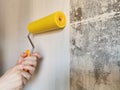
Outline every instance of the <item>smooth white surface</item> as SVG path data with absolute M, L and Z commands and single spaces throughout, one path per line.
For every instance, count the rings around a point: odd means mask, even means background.
M 0 17 L 4 18 L 4 22 L 5 25 L 3 31 L 0 32 L 5 32 L 4 39 L 3 44 L 4 42 L 3 51 L 4 49 L 3 55 L 4 53 L 3 64 L 4 68 L 2 69 L 5 71 L 9 68 L 14 65 L 18 58 L 21 52 L 26 50 L 30 48 L 30 45 L 27 38 L 27 25 L 29 22 L 40 18 L 54 12 L 58 10 L 64 11 L 67 17 L 67 26 L 64 30 L 60 30 L 60 31 L 42 34 L 36 35 L 35 34 L 33 40 L 34 42 L 36 47 L 36 51 L 40 53 L 41 53 L 44 58 L 41 69 L 39 69 L 39 71 L 34 77 L 31 81 L 25 88 L 25 90 L 69 90 L 69 64 L 70 60 L 69 49 L 69 0 L 0 0 L 0 7 L 3 9 L 0 9 L 0 14 L 2 14 L 2 16 Z M 4 23 L 3 22 L 0 21 L 0 23 Z

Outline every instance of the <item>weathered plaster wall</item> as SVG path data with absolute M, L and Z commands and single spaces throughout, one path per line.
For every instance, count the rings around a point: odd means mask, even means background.
M 70 8 L 70 15 L 71 29 L 70 34 L 71 42 L 70 40 L 71 48 L 71 90 L 120 90 L 120 0 L 72 0 L 70 2 L 71 7 Z

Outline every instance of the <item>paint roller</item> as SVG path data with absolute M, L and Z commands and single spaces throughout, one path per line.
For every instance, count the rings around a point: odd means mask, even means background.
M 26 52 L 27 56 L 31 56 L 30 55 L 34 50 L 35 47 L 32 41 L 30 36 L 32 35 L 30 34 L 36 34 L 48 32 L 56 30 L 63 29 L 66 25 L 66 17 L 64 13 L 60 11 L 58 11 L 54 13 L 40 19 L 32 22 L 30 24 L 29 22 L 28 29 L 29 32 L 28 37 L 29 41 L 32 46 L 32 50 L 30 51 L 31 50 L 26 50 Z

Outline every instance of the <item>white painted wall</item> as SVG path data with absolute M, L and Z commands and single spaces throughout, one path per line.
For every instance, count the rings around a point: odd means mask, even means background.
M 25 51 L 27 49 L 31 48 L 27 38 L 27 33 L 28 35 L 27 29 L 27 25 L 29 22 L 40 18 L 54 12 L 58 10 L 64 11 L 67 17 L 67 26 L 64 30 L 50 33 L 35 35 L 34 36 L 33 40 L 35 44 L 37 52 L 41 53 L 44 58 L 41 69 L 39 68 L 39 72 L 35 75 L 33 79 L 25 88 L 25 90 L 69 90 L 69 63 L 70 59 L 69 50 L 69 0 L 0 0 L 0 17 L 2 17 L 2 20 L 0 20 L 0 23 L 2 23 L 1 28 L 2 28 L 0 33 L 4 33 L 3 38 L 2 36 L 3 50 L 3 58 L 1 61 L 3 65 L 3 70 L 4 72 L 9 68 L 15 64 L 19 57 L 21 52 Z

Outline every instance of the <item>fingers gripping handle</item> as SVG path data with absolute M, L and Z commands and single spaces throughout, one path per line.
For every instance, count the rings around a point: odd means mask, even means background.
M 26 57 L 30 57 L 33 52 L 35 47 L 31 39 L 30 34 L 29 32 L 28 37 L 28 39 L 32 47 L 32 50 L 28 50 L 30 49 L 26 50 L 26 51 L 25 54 L 26 52 Z M 29 72 L 29 70 L 24 70 L 27 72 Z
M 31 51 L 30 50 L 26 50 L 25 54 L 26 52 L 26 57 L 30 57 L 31 55 Z M 26 72 L 29 72 L 29 70 L 25 69 Z

